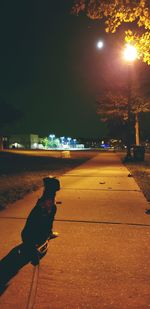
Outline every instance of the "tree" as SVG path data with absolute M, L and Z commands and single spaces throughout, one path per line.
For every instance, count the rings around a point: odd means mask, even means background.
M 48 137 L 46 137 L 42 139 L 42 145 L 46 148 L 48 149 L 48 146 L 49 142 Z
M 60 146 L 60 140 L 57 138 L 52 139 L 48 137 L 47 137 L 43 139 L 42 143 L 44 147 L 48 149 L 49 148 L 59 148 Z
M 107 121 L 107 127 L 108 131 L 107 136 L 109 140 L 113 140 L 114 139 L 121 142 L 119 143 L 121 144 L 127 144 L 127 133 L 126 135 L 127 127 L 127 122 L 125 120 L 118 116 L 115 117 L 111 118 L 110 117 Z M 133 139 L 133 130 L 132 132 L 132 141 Z
M 119 93 L 117 94 L 113 94 L 112 92 L 108 92 L 104 94 L 100 96 L 99 95 L 96 102 L 97 108 L 97 113 L 101 116 L 101 120 L 104 121 L 110 121 L 108 120 L 114 121 L 119 118 L 123 120 L 121 121 L 126 121 L 128 118 L 128 97 Z M 150 100 L 145 97 L 141 96 L 137 93 L 133 92 L 131 98 L 131 113 L 134 115 L 135 119 L 135 135 L 136 145 L 140 144 L 139 123 L 139 114 L 145 112 L 149 112 L 150 110 Z
M 91 19 L 105 19 L 105 31 L 113 33 L 118 29 L 118 27 L 126 23 L 129 28 L 123 32 L 125 32 L 125 41 L 133 44 L 137 49 L 138 53 L 138 57 L 142 59 L 145 63 L 150 64 L 150 9 L 150 4 L 149 0 L 75 0 L 74 5 L 72 9 L 72 13 L 77 15 L 81 12 L 84 11 L 87 16 Z
M 1 96 L 0 98 L 0 113 L 1 117 L 0 122 L 0 150 L 4 149 L 3 148 L 3 137 L 2 130 L 8 123 L 9 125 L 17 121 L 22 115 L 21 111 L 20 111 L 13 106 L 5 102 L 5 101 Z

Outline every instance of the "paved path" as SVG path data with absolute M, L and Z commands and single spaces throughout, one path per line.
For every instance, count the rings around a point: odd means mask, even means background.
M 121 163 L 118 156 L 114 153 L 98 154 L 98 155 L 85 163 L 65 174 L 61 178 L 62 189 L 58 194 L 57 200 L 61 200 L 63 204 L 58 207 L 54 228 L 60 233 L 59 237 L 51 241 L 47 255 L 41 261 L 34 309 L 104 309 L 146 309 L 150 307 L 150 216 L 145 215 L 144 210 L 150 206 L 132 177 L 128 177 L 129 172 Z M 0 213 L 0 224 L 1 228 L 0 239 L 0 258 L 4 257 L 10 250 L 20 242 L 20 231 L 30 210 L 34 205 L 41 191 L 30 194 L 7 209 Z M 18 272 L 0 298 L 0 309 L 21 309 L 27 308 L 32 276 L 34 267 L 29 263 Z

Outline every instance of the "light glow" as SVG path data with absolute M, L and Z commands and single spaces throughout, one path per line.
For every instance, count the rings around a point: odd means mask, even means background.
M 104 44 L 103 41 L 98 41 L 97 46 L 99 49 L 103 48 Z
M 52 139 L 56 138 L 55 137 L 55 134 L 51 134 L 48 136 Z
M 134 61 L 137 57 L 137 51 L 135 47 L 131 45 L 127 44 L 124 50 L 124 56 L 125 60 L 129 61 L 130 62 Z

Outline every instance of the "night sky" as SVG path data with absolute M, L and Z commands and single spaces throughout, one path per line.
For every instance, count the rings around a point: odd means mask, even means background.
M 104 30 L 104 26 L 102 22 L 90 20 L 84 16 L 77 17 L 70 14 L 70 9 L 73 1 L 65 0 L 33 0 L 19 1 L 6 0 L 1 2 L 0 7 L 0 36 L 1 40 L 0 57 L 0 95 L 8 103 L 20 109 L 23 113 L 21 120 L 5 129 L 6 133 L 32 133 L 44 136 L 53 133 L 59 136 L 84 137 L 102 137 L 107 134 L 106 125 L 99 121 L 99 117 L 96 113 L 96 108 L 95 103 L 97 94 L 102 92 L 106 89 L 116 87 L 121 87 L 122 83 L 125 83 L 126 69 L 120 58 L 119 52 L 122 42 L 122 37 L 120 31 L 117 36 L 105 34 Z M 99 39 L 104 39 L 104 46 L 103 50 L 98 50 L 95 45 Z M 142 68 L 142 72 L 148 71 L 147 67 L 143 63 Z

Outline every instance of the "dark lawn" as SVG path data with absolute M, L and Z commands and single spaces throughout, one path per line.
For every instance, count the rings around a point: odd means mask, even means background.
M 36 190 L 43 185 L 42 181 L 43 177 L 50 175 L 59 176 L 81 164 L 95 155 L 95 152 L 73 152 L 69 158 L 64 156 L 68 156 L 68 152 L 44 151 L 23 151 L 19 152 L 15 151 L 4 151 L 0 153 L 0 210 L 4 209 L 8 203 L 11 203 L 21 198 L 26 194 L 35 190 Z

